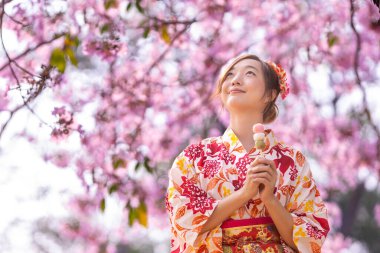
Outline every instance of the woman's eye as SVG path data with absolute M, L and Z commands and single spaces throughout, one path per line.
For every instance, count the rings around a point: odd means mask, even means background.
M 229 77 L 233 75 L 233 74 L 234 73 L 230 72 L 226 74 L 226 77 Z
M 248 71 L 247 74 L 251 74 L 255 75 L 256 74 L 252 71 Z

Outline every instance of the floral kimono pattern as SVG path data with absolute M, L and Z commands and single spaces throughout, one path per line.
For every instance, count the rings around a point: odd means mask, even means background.
M 246 177 L 247 167 L 259 154 L 259 150 L 254 148 L 247 152 L 231 128 L 227 128 L 222 136 L 206 138 L 196 144 L 192 144 L 185 148 L 175 159 L 169 173 L 169 183 L 166 196 L 166 207 L 169 215 L 171 226 L 171 253 L 194 252 L 211 252 L 216 253 L 227 252 L 261 252 L 254 249 L 259 242 L 252 241 L 241 251 L 233 248 L 238 246 L 226 247 L 231 238 L 236 238 L 236 234 L 221 224 L 208 232 L 201 233 L 202 228 L 217 206 L 219 201 L 242 187 Z M 312 176 L 308 161 L 300 151 L 277 141 L 272 130 L 268 128 L 265 132 L 266 146 L 262 154 L 267 158 L 274 161 L 277 167 L 277 180 L 275 188 L 275 195 L 293 217 L 293 239 L 298 251 L 293 250 L 280 238 L 275 226 L 268 223 L 267 227 L 249 228 L 250 237 L 255 239 L 258 231 L 273 231 L 270 235 L 279 252 L 321 252 L 321 247 L 329 231 L 329 226 L 327 218 L 327 211 Z M 244 220 L 261 219 L 270 219 L 269 214 L 258 195 L 234 212 L 230 220 L 239 222 Z M 271 250 L 266 252 L 277 252 Z M 264 249 L 262 244 L 260 249 Z

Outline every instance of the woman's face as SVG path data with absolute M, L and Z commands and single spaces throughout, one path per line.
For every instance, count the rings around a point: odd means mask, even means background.
M 229 111 L 234 110 L 238 110 L 263 111 L 265 107 L 265 102 L 263 96 L 265 89 L 265 82 L 260 62 L 252 59 L 243 59 L 234 65 L 231 70 L 226 73 L 226 78 L 222 85 L 221 94 L 221 98 L 225 108 Z

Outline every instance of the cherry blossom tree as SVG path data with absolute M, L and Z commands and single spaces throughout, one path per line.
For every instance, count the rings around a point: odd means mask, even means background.
M 110 197 L 116 197 L 124 206 L 125 221 L 120 228 L 125 231 L 130 227 L 168 227 L 163 198 L 167 184 L 167 172 L 174 158 L 187 144 L 206 137 L 223 133 L 229 118 L 218 101 L 210 99 L 220 67 L 230 58 L 244 52 L 250 52 L 282 65 L 287 70 L 291 91 L 289 97 L 279 104 L 280 116 L 271 127 L 281 139 L 304 150 L 313 163 L 313 172 L 320 175 L 319 185 L 331 211 L 332 230 L 325 252 L 348 248 L 358 237 L 354 231 L 367 192 L 366 180 L 374 177 L 377 184 L 373 191 L 379 191 L 380 161 L 380 132 L 379 103 L 374 99 L 379 93 L 380 68 L 379 61 L 380 23 L 378 1 L 303 1 L 193 0 L 176 1 L 168 0 L 87 0 L 29 0 L 25 1 L 2 0 L 0 14 L 2 56 L 0 60 L 0 140 L 15 115 L 22 110 L 27 110 L 41 125 L 41 131 L 50 131 L 52 143 L 59 144 L 69 138 L 75 138 L 80 144 L 79 152 L 63 148 L 47 151 L 40 156 L 59 167 L 74 169 L 86 192 L 87 196 L 74 196 L 71 203 L 75 220 L 65 221 L 61 226 L 67 238 L 81 238 L 83 245 L 91 245 L 91 252 L 115 252 L 117 243 L 106 236 L 104 231 L 87 220 L 99 210 L 105 212 Z M 50 109 L 51 115 L 42 115 L 36 112 L 40 100 L 48 94 L 53 97 L 55 103 Z M 379 194 L 374 203 L 366 208 L 379 221 Z M 20 135 L 38 144 L 37 134 L 26 129 Z M 120 235 L 116 241 L 126 241 L 125 235 Z

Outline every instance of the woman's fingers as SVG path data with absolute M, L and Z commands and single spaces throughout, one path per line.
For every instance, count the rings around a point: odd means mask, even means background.
M 256 157 L 254 161 L 249 165 L 252 167 L 254 167 L 258 165 L 263 164 L 269 165 L 269 167 L 275 171 L 276 171 L 277 166 L 276 165 L 274 161 L 273 160 L 269 160 L 265 158 L 261 157 Z
M 250 165 L 253 167 L 261 163 L 262 159 L 266 159 L 261 157 L 257 156 L 259 157 L 256 157 L 252 163 Z
M 266 172 L 270 174 L 271 176 L 275 176 L 274 175 L 275 172 L 267 165 L 260 165 L 258 166 L 249 168 L 247 171 L 247 175 L 252 174 L 254 174 L 262 172 Z
M 271 185 L 271 183 L 273 180 L 271 176 L 270 177 L 268 173 L 261 173 L 257 175 L 256 174 L 252 174 L 247 177 L 246 180 L 248 184 L 252 184 L 252 186 L 257 186 L 261 184 L 259 183 L 264 183 L 266 185 Z
M 277 167 L 274 161 L 272 160 L 266 160 L 267 164 L 269 164 L 270 168 L 274 171 L 278 170 L 277 169 Z
M 268 185 L 269 187 L 270 183 L 270 180 L 266 178 L 254 178 L 253 181 L 254 182 L 258 184 L 263 183 L 261 184 Z
M 252 178 L 257 178 L 261 177 L 270 179 L 274 179 L 273 175 L 268 172 L 264 171 L 264 172 L 253 173 L 249 174 L 250 178 L 252 175 Z
M 259 172 L 261 173 L 252 174 L 252 178 L 254 179 L 259 178 L 264 178 L 268 180 L 269 181 L 271 181 L 273 179 L 272 175 L 268 174 L 270 173 L 264 172 Z
M 258 188 L 264 188 L 264 184 L 270 188 L 274 185 L 277 177 L 277 173 L 275 163 L 262 157 L 256 157 L 256 159 L 248 166 L 245 183 L 245 187 L 251 191 L 255 192 Z

